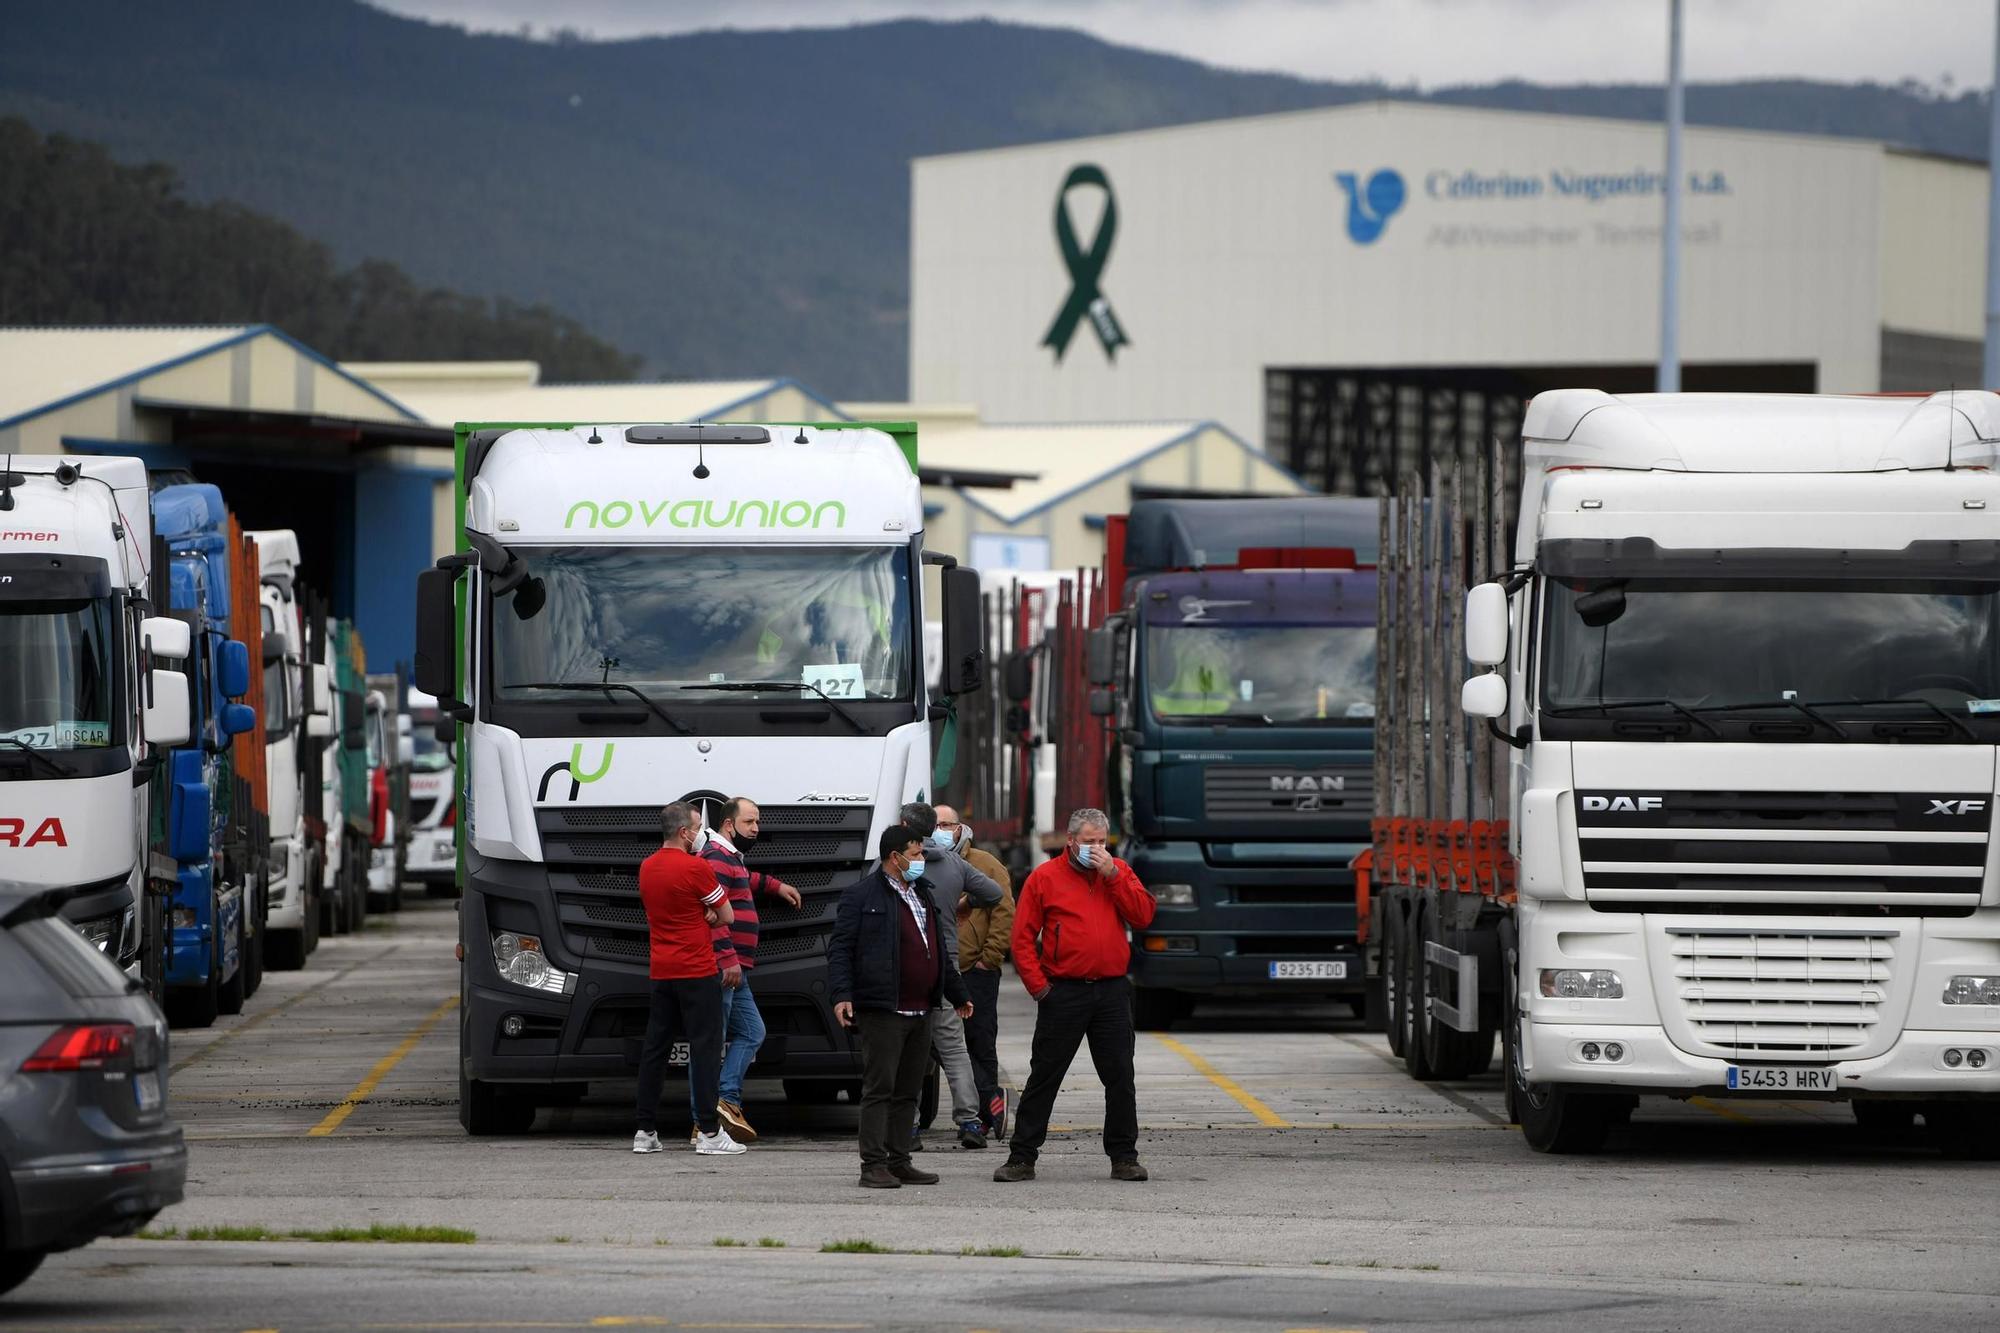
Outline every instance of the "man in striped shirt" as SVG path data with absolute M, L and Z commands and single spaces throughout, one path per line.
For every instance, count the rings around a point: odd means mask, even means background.
M 701 854 L 726 892 L 733 914 L 729 924 L 714 927 L 713 936 L 717 965 L 723 983 L 726 1041 L 720 1076 L 718 1111 L 728 1134 L 746 1145 L 757 1138 L 742 1109 L 742 1082 L 767 1033 L 748 979 L 755 966 L 760 927 L 755 897 L 762 893 L 796 909 L 802 902 L 799 890 L 775 877 L 746 867 L 744 858 L 759 836 L 760 810 L 748 797 L 736 797 L 709 811 L 711 826 Z

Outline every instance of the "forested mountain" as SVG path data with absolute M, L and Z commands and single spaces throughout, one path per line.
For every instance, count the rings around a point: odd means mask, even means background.
M 0 325 L 273 323 L 317 350 L 341 359 L 464 358 L 539 360 L 552 379 L 630 379 L 638 362 L 549 308 L 474 297 L 419 285 L 393 263 L 373 259 L 340 270 L 327 246 L 302 235 L 290 225 L 231 203 L 189 203 L 169 166 L 116 164 L 101 146 L 41 134 L 19 118 L 0 119 Z
M 678 377 L 794 374 L 830 393 L 860 397 L 898 396 L 905 374 L 909 162 L 912 156 L 1393 96 L 1394 89 L 1228 71 L 1105 43 L 1077 32 L 983 23 L 900 22 L 838 29 L 718 33 L 604 43 L 479 35 L 391 16 L 352 0 L 21 0 L 0 6 L 0 112 L 108 146 L 121 161 L 171 163 L 197 198 L 226 199 L 281 217 L 328 245 L 339 262 L 387 258 L 424 283 L 552 307 L 646 359 L 648 372 Z M 1886 138 L 1935 152 L 1983 157 L 1985 99 L 1878 87 L 1751 82 L 1689 89 L 1692 122 Z M 1657 88 L 1505 85 L 1437 91 L 1427 101 L 1635 117 L 1658 115 Z

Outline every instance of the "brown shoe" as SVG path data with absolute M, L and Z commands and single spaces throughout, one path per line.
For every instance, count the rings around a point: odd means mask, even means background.
M 1011 1158 L 996 1169 L 993 1175 L 994 1181 L 1002 1183 L 1014 1183 L 1035 1180 L 1035 1165 L 1032 1161 L 1016 1158 Z
M 927 1172 L 910 1165 L 891 1166 L 887 1169 L 901 1183 L 916 1185 L 929 1185 L 938 1183 L 940 1178 L 936 1173 Z
M 756 1131 L 749 1125 L 739 1104 L 719 1100 L 717 1109 L 730 1137 L 736 1141 L 748 1145 L 755 1143 L 758 1137 Z
M 885 1165 L 870 1165 L 863 1168 L 858 1182 L 860 1187 L 876 1189 L 895 1189 L 901 1187 L 902 1181 Z
M 1137 1159 L 1133 1158 L 1113 1162 L 1111 1169 L 1111 1176 L 1114 1180 L 1134 1182 L 1143 1182 L 1149 1179 L 1149 1172 Z

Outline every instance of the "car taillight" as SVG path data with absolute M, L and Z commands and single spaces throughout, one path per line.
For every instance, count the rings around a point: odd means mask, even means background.
M 127 1022 L 70 1026 L 60 1030 L 48 1038 L 21 1066 L 22 1072 L 61 1072 L 103 1068 L 108 1065 L 129 1062 L 136 1037 L 136 1028 Z
M 377 768 L 371 774 L 371 810 L 373 825 L 372 842 L 378 846 L 386 844 L 389 800 L 387 768 Z

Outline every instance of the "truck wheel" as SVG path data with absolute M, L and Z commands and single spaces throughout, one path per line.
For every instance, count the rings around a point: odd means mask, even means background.
M 321 926 L 321 895 L 315 887 L 316 880 L 308 878 L 301 883 L 300 892 L 303 897 L 301 912 L 301 928 L 302 944 L 301 961 L 315 951 L 319 941 Z
M 264 890 L 261 886 L 255 894 L 255 905 L 246 921 L 243 965 L 245 976 L 244 990 L 246 999 L 255 995 L 261 986 L 265 969 L 265 959 L 268 932 L 265 926 Z
M 1598 1151 L 1612 1126 L 1629 1116 L 1632 1099 L 1613 1095 L 1577 1093 L 1552 1085 L 1529 1084 L 1520 1073 L 1519 1049 L 1521 1017 L 1514 1007 L 1513 964 L 1508 967 L 1507 1023 L 1504 1032 L 1506 1057 L 1504 1063 L 1509 1117 L 1519 1124 L 1530 1148 L 1543 1154 L 1586 1154 Z M 1515 957 L 1511 924 L 1502 927 L 1503 958 Z
M 1185 1016 L 1180 995 L 1174 991 L 1134 986 L 1133 991 L 1133 1020 L 1136 1028 L 1145 1031 L 1165 1031 L 1171 1028 L 1176 1019 Z
M 1922 1111 L 1929 1138 L 1945 1157 L 1957 1160 L 1982 1161 L 2000 1160 L 2000 1118 L 1991 1102 L 1944 1102 L 1925 1104 Z
M 1466 1033 L 1454 1028 L 1433 1012 L 1432 1000 L 1437 997 L 1439 971 L 1425 956 L 1422 945 L 1433 941 L 1463 951 L 1469 944 L 1466 932 L 1455 929 L 1448 931 L 1439 925 L 1434 911 L 1426 911 L 1422 919 L 1422 931 L 1412 952 L 1416 955 L 1423 983 L 1413 991 L 1423 1011 L 1421 1030 L 1433 1078 L 1440 1080 L 1461 1080 L 1491 1065 L 1494 1033 L 1489 1029 Z
M 1405 1013 L 1406 1001 L 1402 973 L 1404 918 L 1401 892 L 1392 890 L 1385 898 L 1381 913 L 1382 945 L 1381 980 L 1385 1004 L 1386 1032 L 1391 1054 L 1400 1059 L 1405 1049 Z
M 1402 1056 L 1408 1076 L 1419 1081 L 1430 1081 L 1435 1077 L 1428 1046 L 1424 1038 L 1424 1029 L 1429 1020 L 1425 1005 L 1424 964 L 1422 946 L 1429 910 L 1419 895 L 1412 895 L 1412 905 L 1403 927 L 1399 953 L 1401 990 L 1403 997 Z
M 477 1137 L 524 1135 L 532 1129 L 537 1109 L 531 1101 L 506 1095 L 494 1084 L 469 1078 L 461 1073 L 459 1083 L 459 1118 L 468 1135 Z
M 1864 1137 L 1878 1141 L 1895 1140 L 1906 1136 L 1914 1127 L 1920 1104 L 1906 1101 L 1858 1099 L 1849 1103 L 1858 1127 Z
M 194 987 L 168 988 L 168 1010 L 171 1026 L 182 1028 L 206 1028 L 212 1026 L 220 1012 L 219 949 L 214 949 L 204 983 Z
M 266 965 L 273 970 L 284 971 L 298 970 L 304 966 L 306 954 L 305 931 L 301 930 L 281 930 L 269 932 L 266 942 Z
M 1516 1062 L 1519 1018 L 1516 1006 L 1518 957 L 1517 935 L 1512 916 L 1500 920 L 1497 930 L 1502 990 L 1500 1001 L 1501 1022 L 1502 1078 L 1505 1095 L 1505 1113 L 1509 1123 L 1519 1125 L 1518 1092 L 1524 1085 Z
M 246 976 L 248 965 L 248 944 L 244 931 L 245 924 L 242 913 L 247 909 L 240 905 L 236 932 L 237 954 L 237 966 L 230 978 L 218 986 L 218 1012 L 225 1015 L 241 1014 L 246 996 Z M 214 969 L 220 971 L 224 957 L 219 949 Z

